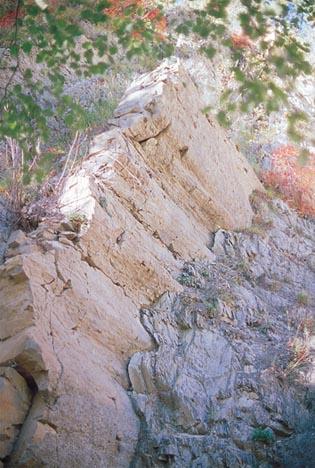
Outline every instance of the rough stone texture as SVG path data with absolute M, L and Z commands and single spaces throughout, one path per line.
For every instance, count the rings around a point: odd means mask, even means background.
M 4 253 L 6 249 L 6 244 L 11 232 L 11 219 L 10 214 L 5 200 L 0 194 L 0 264 L 2 264 L 3 263 Z M 0 174 L 2 171 L 2 169 L 0 165 Z
M 3 459 L 11 453 L 15 439 L 19 432 L 19 427 L 23 424 L 31 403 L 31 393 L 24 378 L 19 375 L 17 371 L 8 367 L 4 368 L 0 368 L 0 407 L 1 411 L 0 426 L 0 458 Z
M 312 262 L 315 250 L 315 224 L 300 219 L 280 202 L 268 203 L 257 198 L 256 205 L 257 211 L 256 224 L 248 231 L 237 233 L 220 230 L 215 235 L 212 248 L 217 257 L 214 263 L 199 262 L 187 263 L 179 279 L 186 289 L 180 294 L 166 293 L 154 307 L 142 309 L 142 322 L 155 341 L 155 351 L 137 353 L 130 359 L 129 370 L 134 404 L 141 421 L 141 436 L 132 466 L 139 467 L 165 466 L 182 467 L 232 467 L 251 466 L 312 467 L 315 460 L 314 391 L 315 281 L 315 272 Z
M 90 266 L 74 246 L 55 241 L 41 240 L 37 236 L 37 242 L 30 246 L 30 253 L 7 258 L 1 272 L 1 289 L 6 300 L 1 313 L 9 319 L 7 328 L 1 328 L 3 334 L 0 346 L 1 361 L 7 363 L 13 362 L 35 379 L 39 391 L 35 396 L 32 406 L 10 460 L 9 466 L 39 466 L 49 459 L 49 466 L 86 466 L 91 463 L 95 466 L 126 466 L 132 454 L 138 431 L 138 422 L 124 389 L 128 386 L 124 364 L 132 352 L 151 347 L 151 341 L 139 321 L 137 308 L 130 298 L 126 297 L 122 288 L 116 285 L 98 269 Z M 33 243 L 29 238 L 25 242 Z
M 262 188 L 247 161 L 227 139 L 224 133 L 213 118 L 205 116 L 202 112 L 203 106 L 196 88 L 191 79 L 178 60 L 165 63 L 151 73 L 144 76 L 132 84 L 115 112 L 117 124 L 124 129 L 125 135 L 139 142 L 144 150 L 144 158 L 154 172 L 156 181 L 163 185 L 163 190 L 183 203 L 191 218 L 203 224 L 209 229 L 221 227 L 232 229 L 251 225 L 252 212 L 249 202 L 249 197 L 253 190 Z
M 308 325 L 309 313 L 314 304 L 314 225 L 300 220 L 280 204 L 273 207 L 277 214 L 249 203 L 253 191 L 262 187 L 245 160 L 225 138 L 224 133 L 201 113 L 197 91 L 188 75 L 176 61 L 167 63 L 133 84 L 116 112 L 115 128 L 96 137 L 89 154 L 66 181 L 58 203 L 63 219 L 52 218 L 29 235 L 17 230 L 9 237 L 4 263 L 0 268 L 0 364 L 11 379 L 4 388 L 17 414 L 0 414 L 5 433 L 2 459 L 7 467 L 102 467 L 157 466 L 168 461 L 172 466 L 252 466 L 253 462 L 269 463 L 272 457 L 288 464 L 298 459 L 297 446 L 306 448 L 311 433 L 310 412 L 299 396 L 306 393 L 287 381 L 301 370 L 298 358 L 303 357 L 302 324 Z M 251 433 L 260 426 L 268 428 L 272 444 L 252 443 Z M 230 228 L 251 229 L 251 233 L 229 233 Z M 307 385 L 314 377 L 311 373 L 304 378 Z M 253 217 L 261 225 L 250 228 Z M 257 230 L 263 231 L 265 238 L 253 235 Z M 310 391 L 306 399 L 311 405 L 312 395 Z M 311 353 L 312 343 L 310 338 L 307 351 Z
M 128 466 L 132 459 L 138 439 L 139 421 L 126 390 L 130 387 L 126 363 L 136 353 L 152 349 L 153 340 L 140 322 L 139 307 L 152 305 L 165 291 L 179 292 L 183 289 L 176 279 L 185 259 L 197 259 L 213 263 L 215 256 L 209 249 L 210 231 L 218 222 L 225 227 L 249 227 L 253 213 L 248 199 L 254 189 L 261 187 L 252 170 L 231 145 L 224 141 L 224 134 L 200 112 L 197 92 L 189 77 L 179 65 L 167 63 L 139 82 L 128 92 L 117 113 L 116 125 L 123 125 L 96 137 L 89 155 L 66 181 L 59 202 L 63 220 L 53 218 L 28 235 L 20 231 L 13 232 L 7 244 L 4 263 L 0 268 L 0 365 L 17 368 L 32 392 L 32 402 L 28 404 L 24 418 L 10 435 L 4 459 L 7 466 L 62 466 Z M 122 109 L 138 99 L 139 110 L 128 128 L 129 115 L 122 118 Z M 199 340 L 213 346 L 211 339 L 201 336 Z M 142 106 L 146 106 L 146 116 L 142 115 Z

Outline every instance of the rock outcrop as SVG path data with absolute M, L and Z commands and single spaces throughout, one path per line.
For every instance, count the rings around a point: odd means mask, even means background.
M 185 287 L 181 294 L 166 293 L 153 307 L 142 309 L 142 321 L 155 342 L 155 350 L 137 353 L 131 358 L 129 369 L 134 405 L 141 421 L 141 432 L 133 467 L 162 467 L 167 463 L 174 467 L 295 467 L 312 468 L 315 457 L 314 379 L 315 345 L 315 225 L 301 220 L 281 202 L 266 203 L 260 200 L 264 215 L 255 229 L 238 233 L 220 230 L 215 234 L 212 249 L 216 256 L 215 263 L 193 262 L 185 264 L 180 280 Z
M 19 239 L 11 239 L 6 261 L 1 272 L 1 340 L 0 352 L 2 364 L 18 369 L 20 373 L 31 376 L 37 387 L 19 436 L 15 442 L 14 449 L 8 462 L 9 466 L 41 466 L 46 463 L 50 466 L 105 466 L 126 465 L 133 453 L 133 447 L 138 437 L 138 422 L 125 390 L 128 386 L 125 365 L 131 353 L 151 348 L 151 340 L 140 323 L 138 309 L 121 287 L 117 285 L 95 266 L 90 266 L 71 242 L 66 239 L 54 240 L 55 235 L 49 240 L 49 232 L 44 230 L 45 240 L 37 236 L 34 240 L 18 235 Z
M 231 328 L 226 332 L 218 317 L 214 323 L 206 314 L 215 314 L 216 302 L 201 313 L 183 306 L 187 283 L 194 280 L 189 271 L 180 274 L 185 261 L 207 266 L 210 277 L 222 265 L 218 259 L 223 252 L 236 258 L 238 237 L 227 233 L 229 229 L 250 229 L 253 218 L 258 218 L 249 201 L 255 191 L 263 190 L 252 169 L 213 120 L 202 113 L 198 93 L 189 76 L 178 62 L 168 62 L 132 85 L 118 107 L 112 129 L 96 137 L 89 154 L 66 181 L 59 200 L 60 218 L 50 218 L 31 233 L 14 232 L 8 242 L 4 263 L 0 269 L 0 402 L 11 410 L 0 414 L 1 460 L 10 467 L 78 467 L 126 467 L 132 464 L 153 466 L 166 459 L 189 466 L 193 451 L 192 439 L 203 446 L 212 440 L 211 430 L 222 426 L 241 397 L 250 400 L 256 390 L 244 397 L 236 387 L 243 364 L 253 371 L 259 356 L 254 349 L 249 350 L 248 363 L 239 358 L 231 342 L 243 327 L 250 327 L 249 316 L 255 318 L 262 301 L 255 299 L 256 290 L 243 286 L 238 292 L 248 304 L 241 309 L 240 321 L 236 321 L 234 306 L 220 299 L 221 315 Z M 270 258 L 270 251 L 262 249 L 262 242 L 244 243 L 245 255 Z M 201 447 L 195 458 L 208 467 L 207 453 Z M 314 246 L 311 240 L 304 239 L 303 244 L 307 257 Z M 281 226 L 277 242 L 288 241 L 284 233 L 288 226 Z M 175 441 L 179 430 L 186 434 L 187 444 Z M 155 438 L 160 439 L 162 425 L 166 443 L 155 446 Z M 203 299 L 191 294 L 191 304 L 201 303 Z M 201 280 L 201 294 L 207 286 L 197 273 L 196 284 Z M 305 282 L 313 280 L 312 273 L 305 269 Z M 255 275 L 263 281 L 263 265 Z M 159 313 L 147 314 L 154 303 Z M 239 348 L 245 353 L 247 335 Z M 264 310 L 279 304 L 267 301 Z M 243 439 L 249 435 L 248 424 Z M 217 231 L 213 242 L 212 231 Z

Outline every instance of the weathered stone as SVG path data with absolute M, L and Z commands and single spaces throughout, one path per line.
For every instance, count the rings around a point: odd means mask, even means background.
M 3 459 L 10 454 L 19 431 L 19 427 L 23 425 L 31 403 L 32 396 L 25 380 L 13 368 L 5 367 L 1 367 L 0 370 L 0 458 Z
M 187 73 L 176 63 L 168 62 L 132 85 L 116 112 L 115 128 L 96 137 L 88 155 L 65 182 L 58 204 L 62 214 L 27 235 L 17 231 L 12 235 L 4 264 L 0 268 L 0 366 L 15 366 L 33 393 L 23 417 L 10 434 L 10 443 L 5 449 L 5 462 L 8 467 L 69 466 L 121 467 L 134 466 L 217 467 L 255 466 L 258 460 L 268 463 L 273 453 L 282 461 L 278 438 L 310 433 L 310 409 L 299 396 L 297 386 L 287 382 L 296 357 L 288 345 L 300 332 L 314 301 L 314 273 L 308 260 L 314 252 L 314 225 L 301 220 L 281 203 L 275 203 L 271 212 L 266 206 L 261 218 L 270 229 L 264 236 L 256 236 L 253 230 L 231 233 L 228 228 L 248 229 L 257 209 L 248 202 L 253 190 L 262 188 L 252 170 L 213 121 L 202 114 L 197 91 Z M 262 425 L 275 432 L 276 442 L 267 447 L 260 441 L 253 442 L 253 431 Z M 307 306 L 298 308 L 297 299 L 301 289 L 309 294 Z M 213 236 L 212 251 L 210 230 L 223 227 Z M 315 374 L 308 370 L 305 380 L 311 382 Z M 14 398 L 16 388 L 9 387 L 10 398 Z M 298 456 L 293 442 L 293 460 Z M 309 391 L 308 402 L 314 401 Z
M 23 259 L 19 255 L 8 260 L 4 265 L 0 266 L 0 291 L 1 303 L 0 326 L 0 339 L 3 340 L 15 335 L 24 329 L 32 325 L 33 319 L 33 303 L 32 292 L 23 268 Z
M 143 158 L 153 172 L 155 181 L 161 185 L 168 196 L 176 199 L 189 215 L 190 221 L 194 220 L 209 229 L 221 227 L 226 228 L 238 228 L 250 226 L 253 214 L 249 202 L 249 197 L 254 190 L 262 188 L 249 164 L 228 140 L 224 133 L 213 119 L 208 118 L 201 112 L 202 106 L 201 100 L 193 81 L 178 61 L 170 61 L 163 64 L 153 72 L 142 77 L 130 86 L 115 113 L 117 124 L 124 129 L 125 135 L 141 143 Z
M 7 258 L 12 257 L 26 253 L 29 253 L 30 249 L 30 244 L 28 239 L 26 235 L 23 231 L 19 230 L 15 231 L 13 231 L 8 240 L 7 244 L 7 248 L 5 252 L 5 257 Z
M 312 466 L 314 429 L 314 354 L 314 330 L 315 276 L 307 261 L 309 250 L 314 249 L 315 224 L 298 219 L 282 206 L 280 213 L 269 210 L 275 226 L 270 228 L 268 243 L 262 241 L 260 236 L 250 232 L 233 233 L 221 230 L 215 235 L 213 248 L 218 258 L 211 265 L 199 262 L 184 265 L 185 291 L 181 294 L 164 295 L 153 307 L 145 310 L 142 319 L 145 326 L 155 340 L 157 348 L 149 353 L 140 352 L 132 357 L 128 369 L 133 390 L 132 397 L 142 423 L 139 443 L 133 462 L 135 467 L 160 466 L 161 443 L 172 446 L 172 454 L 164 456 L 162 461 L 176 467 L 190 467 L 197 458 L 199 466 L 226 466 L 231 468 L 245 466 L 272 466 L 275 461 L 281 466 Z M 296 299 L 301 286 L 307 293 L 308 305 L 303 316 L 296 317 L 299 309 Z M 205 315 L 201 304 L 207 304 L 212 313 Z M 270 290 L 274 282 L 282 287 Z M 206 449 L 211 438 L 211 450 Z M 298 242 L 295 229 L 300 231 Z M 304 345 L 308 354 L 302 355 Z M 294 230 L 289 229 L 294 221 Z M 301 335 L 301 327 L 306 327 Z
M 59 249 L 41 253 L 35 252 L 23 258 L 23 266 L 18 269 L 22 284 L 32 292 L 32 319 L 30 323 L 25 322 L 20 332 L 0 343 L 0 356 L 2 362 L 14 361 L 35 378 L 40 393 L 59 396 L 49 403 L 44 401 L 37 412 L 35 420 L 31 410 L 10 459 L 13 466 L 24 466 L 32 462 L 37 466 L 47 460 L 65 467 L 70 462 L 85 465 L 94 458 L 96 464 L 104 463 L 110 466 L 116 460 L 123 466 L 127 466 L 137 440 L 138 422 L 124 388 L 128 385 L 124 365 L 129 356 L 135 352 L 151 346 L 151 340 L 139 322 L 137 307 L 124 293 L 122 288 L 116 285 L 100 271 L 82 260 L 80 253 L 73 248 L 60 244 Z M 16 317 L 16 310 L 23 312 L 23 295 L 19 295 L 16 302 L 7 304 L 7 316 Z M 59 462 L 56 458 L 56 444 L 60 447 Z M 121 441 L 115 440 L 118 430 L 123 436 Z M 47 421 L 44 426 L 36 424 L 38 419 Z M 101 442 L 104 438 L 104 428 L 111 428 L 106 430 L 106 442 Z M 13 280 L 12 293 L 17 284 Z M 59 428 L 57 433 L 49 428 Z M 7 281 L 6 274 L 1 281 Z M 124 419 L 124 428 L 120 422 Z M 7 262 L 2 268 L 7 268 Z M 75 440 L 75 452 L 73 446 Z

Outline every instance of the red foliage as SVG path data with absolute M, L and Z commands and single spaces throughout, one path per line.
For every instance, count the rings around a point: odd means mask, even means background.
M 111 0 L 111 7 L 105 10 L 108 15 L 113 16 L 123 16 L 124 12 L 125 9 L 131 7 L 142 7 L 143 5 L 143 0 Z
M 271 156 L 271 169 L 262 174 L 262 178 L 265 183 L 279 191 L 290 206 L 296 209 L 303 215 L 315 216 L 315 154 L 310 154 L 307 159 L 304 165 L 300 160 L 300 154 L 298 149 L 291 145 L 283 145 L 274 150 Z
M 253 44 L 249 36 L 243 33 L 241 34 L 234 33 L 231 35 L 231 39 L 233 47 L 237 49 L 243 49 L 250 48 L 254 45 Z
M 160 9 L 156 8 L 151 0 L 111 0 L 111 7 L 104 10 L 106 14 L 112 17 L 119 17 L 123 18 L 125 15 L 125 10 L 130 7 L 134 7 L 134 14 L 130 16 L 134 18 L 137 16 L 137 8 L 141 8 L 143 12 L 141 19 L 146 20 L 157 34 L 157 38 L 162 39 L 167 26 L 166 18 L 162 15 Z M 16 10 L 10 11 L 0 18 L 0 29 L 9 28 L 15 24 L 16 18 Z M 45 0 L 50 10 L 54 10 L 61 2 L 61 0 Z M 132 33 L 135 39 L 142 39 L 142 31 L 139 30 Z M 23 16 L 22 10 L 20 11 L 18 16 L 19 18 Z
M 0 29 L 6 29 L 11 27 L 15 24 L 17 15 L 16 9 L 13 9 L 0 18 Z M 60 1 L 61 0 L 45 0 L 48 5 L 49 9 L 53 9 L 57 7 Z M 18 14 L 18 18 L 22 18 L 24 15 L 24 11 L 20 7 Z M 34 4 L 34 0 L 28 0 L 28 2 L 26 3 Z
M 119 17 L 123 18 L 125 15 L 125 9 L 131 7 L 135 10 L 131 17 L 135 17 L 138 15 L 137 8 L 141 8 L 143 12 L 141 18 L 142 19 L 148 21 L 155 32 L 157 32 L 159 37 L 165 32 L 167 26 L 167 22 L 165 17 L 161 13 L 160 9 L 154 7 L 154 2 L 147 0 L 111 0 L 112 7 L 105 9 L 106 14 L 112 17 Z M 134 31 L 133 36 L 140 39 L 142 36 L 142 31 Z
M 0 29 L 6 29 L 11 27 L 15 24 L 17 15 L 16 10 L 12 10 L 0 18 Z M 20 11 L 18 17 L 22 17 L 21 13 Z

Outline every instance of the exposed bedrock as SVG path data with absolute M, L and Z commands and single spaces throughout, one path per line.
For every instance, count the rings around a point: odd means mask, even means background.
M 186 261 L 215 266 L 222 249 L 230 256 L 229 245 L 218 241 L 230 230 L 249 229 L 257 215 L 250 202 L 254 191 L 264 191 L 249 164 L 229 141 L 213 119 L 204 115 L 197 91 L 190 77 L 178 62 L 166 62 L 156 70 L 142 77 L 129 88 L 117 110 L 111 130 L 95 137 L 90 153 L 66 180 L 58 203 L 62 217 L 45 221 L 33 233 L 13 232 L 7 244 L 4 263 L 0 266 L 0 437 L 1 459 L 7 467 L 126 467 L 133 463 L 159 463 L 152 440 L 164 424 L 167 437 L 176 437 L 179 430 L 187 433 L 187 451 L 191 451 L 191 436 L 199 444 L 212 443 L 212 425 L 230 414 L 241 395 L 235 391 L 243 364 L 230 338 L 207 322 L 191 322 L 194 311 L 185 311 L 180 304 L 187 285 L 178 279 Z M 164 455 L 171 463 L 192 463 L 192 458 L 183 454 L 183 447 L 172 440 Z M 169 298 L 159 316 L 148 317 L 146 311 Z M 255 308 L 255 292 L 243 288 L 244 298 Z M 145 400 L 156 416 L 156 427 L 151 428 L 152 419 L 143 406 Z M 305 240 L 306 258 L 311 262 L 312 240 Z M 222 303 L 224 314 L 233 316 L 234 312 Z M 309 269 L 304 271 L 307 282 L 314 279 Z M 143 440 L 144 424 L 149 436 Z M 207 456 L 203 448 L 197 458 Z M 218 231 L 213 245 L 213 231 Z M 242 440 L 249 431 L 247 425 Z M 177 430 L 172 426 L 177 419 Z

